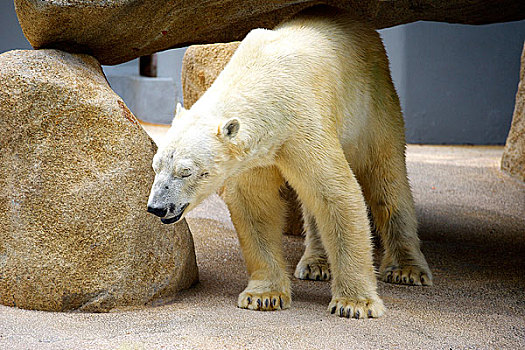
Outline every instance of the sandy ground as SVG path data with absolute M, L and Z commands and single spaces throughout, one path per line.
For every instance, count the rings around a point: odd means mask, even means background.
M 525 184 L 515 181 L 498 170 L 503 147 L 462 147 L 409 145 L 407 154 L 409 174 L 415 197 L 423 250 L 433 271 L 435 279 L 433 287 L 410 287 L 379 283 L 379 292 L 389 310 L 385 317 L 372 320 L 342 319 L 329 314 L 326 309 L 330 298 L 329 282 L 292 280 L 293 302 L 289 310 L 274 312 L 255 312 L 236 308 L 237 295 L 244 289 L 247 278 L 238 242 L 225 205 L 217 196 L 213 196 L 189 214 L 188 221 L 193 234 L 200 273 L 200 284 L 156 306 L 137 310 L 117 311 L 105 314 L 57 313 L 30 311 L 0 306 L 0 349 L 292 349 L 525 349 Z M 301 237 L 284 237 L 284 246 L 291 274 L 303 250 Z M 156 140 L 163 135 L 164 128 L 145 126 Z

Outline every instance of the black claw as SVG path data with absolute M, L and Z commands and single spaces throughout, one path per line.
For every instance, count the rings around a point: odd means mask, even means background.
M 269 299 L 266 299 L 265 302 L 265 307 L 268 308 L 269 306 Z
M 425 278 L 423 277 L 420 278 L 422 284 L 426 283 L 425 282 Z
M 279 300 L 280 308 L 283 309 L 283 302 L 281 297 L 279 297 Z
M 327 280 L 325 279 L 327 279 L 327 274 L 325 273 L 323 273 L 323 279 Z
M 271 302 L 271 306 L 274 307 L 277 305 L 277 301 L 274 297 Z
M 403 277 L 403 283 L 407 283 L 407 278 L 405 277 Z
M 251 299 L 252 301 L 251 297 L 248 297 L 247 300 L 248 304 L 251 304 Z
M 259 308 L 262 306 L 262 302 L 261 299 L 257 299 L 257 304 Z
M 332 310 L 331 308 L 331 314 L 335 314 L 336 308 L 336 306 L 333 306 Z
M 391 273 L 387 276 L 387 282 L 392 282 L 392 279 L 393 277 Z
M 320 275 L 317 275 L 316 278 L 317 281 L 320 281 L 321 279 Z
M 343 317 L 344 315 L 344 308 L 342 305 L 340 308 L 340 316 Z
M 350 318 L 351 313 L 351 309 L 348 309 L 346 314 L 346 318 Z
M 399 276 L 396 276 L 396 282 L 399 282 L 400 278 Z
M 304 279 L 309 279 L 309 275 L 307 272 L 306 275 L 305 274 Z
M 372 318 L 372 310 L 368 310 L 368 317 L 371 318 Z
M 410 278 L 409 282 L 411 283 L 409 284 L 414 284 L 414 279 L 412 278 Z
M 358 319 L 360 318 L 360 313 L 361 312 L 357 311 L 355 313 L 355 318 Z

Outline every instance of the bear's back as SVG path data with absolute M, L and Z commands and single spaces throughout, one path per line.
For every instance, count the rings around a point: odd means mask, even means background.
M 351 18 L 347 13 L 329 12 L 303 13 L 271 30 L 255 29 L 248 34 L 215 82 L 193 108 L 201 109 L 201 115 L 218 115 L 224 118 L 242 116 L 244 125 L 249 125 L 251 129 L 280 130 L 278 139 L 285 138 L 300 131 L 305 134 L 311 134 L 318 128 L 334 129 L 343 145 L 360 145 L 360 149 L 366 148 L 372 135 L 369 130 L 376 130 L 383 122 L 370 120 L 370 114 L 381 119 L 388 114 L 399 114 L 395 119 L 400 119 L 400 113 L 392 106 L 380 116 L 376 110 L 384 104 L 384 96 L 391 96 L 395 91 L 391 82 L 386 55 L 380 37 L 370 24 Z M 377 124 L 370 129 L 370 122 Z

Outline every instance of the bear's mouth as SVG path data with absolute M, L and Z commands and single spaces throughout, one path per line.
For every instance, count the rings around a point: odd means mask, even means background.
M 189 205 L 189 203 L 188 203 L 183 206 L 178 214 L 174 214 L 173 212 L 169 211 L 165 217 L 161 218 L 161 222 L 165 224 L 170 224 L 178 222 L 182 217 L 186 209 Z

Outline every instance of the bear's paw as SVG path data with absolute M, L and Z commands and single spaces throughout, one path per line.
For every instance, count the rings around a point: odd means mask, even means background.
M 239 295 L 238 304 L 239 308 L 262 311 L 269 311 L 289 309 L 291 302 L 291 298 L 289 294 L 284 293 L 276 291 L 271 291 L 262 293 L 250 292 L 245 291 Z
M 330 280 L 331 276 L 328 262 L 326 258 L 322 259 L 313 259 L 311 260 L 307 259 L 303 259 L 297 264 L 294 275 L 296 278 L 304 280 L 309 280 L 326 281 Z
M 423 286 L 429 286 L 433 285 L 431 271 L 427 268 L 411 265 L 406 265 L 400 266 L 394 265 L 386 268 L 381 277 L 384 282 L 399 284 Z
M 379 298 L 375 299 L 362 299 L 358 300 L 348 297 L 333 297 L 329 305 L 328 309 L 330 313 L 342 317 L 359 319 L 366 318 L 374 318 L 381 317 L 385 312 L 385 308 L 382 301 Z

